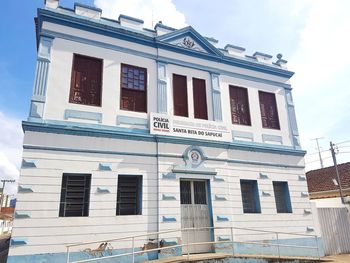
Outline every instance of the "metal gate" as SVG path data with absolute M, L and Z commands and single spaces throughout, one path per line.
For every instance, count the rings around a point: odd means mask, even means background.
M 350 212 L 348 212 L 346 208 L 318 208 L 317 210 L 318 212 L 324 246 L 326 256 L 327 255 L 332 255 L 344 253 L 350 253 Z
M 211 227 L 211 221 L 208 202 L 209 202 L 207 190 L 207 181 L 203 180 L 180 180 L 181 212 L 181 228 L 192 228 Z M 192 230 L 182 231 L 182 239 L 184 244 L 188 243 L 205 242 L 211 242 L 211 229 L 198 229 L 196 230 Z M 184 246 L 182 249 L 183 254 L 188 253 L 203 253 L 212 251 L 212 247 L 211 244 L 203 244 L 197 245 Z

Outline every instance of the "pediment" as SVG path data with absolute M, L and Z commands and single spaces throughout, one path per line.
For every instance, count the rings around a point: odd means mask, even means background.
M 190 26 L 185 28 L 171 32 L 167 34 L 155 38 L 160 42 L 190 50 L 204 53 L 214 55 L 221 55 L 221 52 L 207 40 L 191 27 Z

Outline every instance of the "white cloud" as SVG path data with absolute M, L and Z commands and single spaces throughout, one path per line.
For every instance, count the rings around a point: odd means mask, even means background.
M 145 23 L 144 27 L 148 28 L 152 28 L 158 21 L 162 21 L 165 25 L 177 28 L 181 28 L 186 26 L 185 18 L 184 14 L 177 10 L 175 5 L 172 2 L 172 0 L 127 0 L 129 1 L 121 0 L 95 0 L 94 3 L 95 5 L 103 10 L 102 16 L 114 19 L 118 19 L 120 14 L 128 15 L 136 18 L 143 19 Z
M 300 1 L 297 8 L 298 12 L 303 8 L 308 8 L 308 14 L 305 25 L 301 32 L 298 46 L 295 53 L 290 60 L 290 68 L 296 72 L 292 80 L 298 120 L 303 145 L 310 153 L 315 152 L 315 142 L 309 139 L 317 137 L 325 137 L 320 142 L 321 146 L 325 149 L 329 148 L 329 140 L 344 140 L 349 139 L 343 129 L 350 129 L 349 119 L 350 105 L 348 101 L 350 94 L 350 90 L 348 86 L 350 82 L 350 54 L 349 50 L 350 43 L 350 39 L 347 35 L 350 27 L 350 16 L 347 14 L 350 9 L 350 2 L 341 0 L 332 2 L 320 0 L 321 1 L 302 1 L 304 7 L 300 7 Z M 317 154 L 315 155 L 307 156 L 306 161 L 310 163 L 306 167 L 308 170 L 320 167 Z M 326 165 L 332 165 L 332 160 L 330 155 L 327 151 L 323 153 Z
M 16 184 L 8 183 L 5 188 L 5 192 L 9 194 L 14 194 L 17 190 L 17 184 L 19 176 L 19 168 L 21 164 L 22 150 L 23 135 L 21 127 L 21 121 L 18 119 L 5 116 L 1 111 L 0 114 L 0 173 L 0 179 L 16 179 Z

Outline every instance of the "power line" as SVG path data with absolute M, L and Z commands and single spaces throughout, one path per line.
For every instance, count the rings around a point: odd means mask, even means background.
M 338 142 L 340 143 L 335 143 L 335 145 L 343 144 L 346 143 L 350 142 L 350 140 L 345 140 L 347 141 Z
M 311 155 L 317 154 L 320 152 L 315 152 L 307 154 L 306 155 L 306 156 Z M 320 151 L 321 153 L 326 152 L 330 151 L 328 150 L 330 149 L 328 149 Z M 338 148 L 339 148 L 339 147 L 338 146 Z
M 309 164 L 312 163 L 320 161 L 318 160 L 312 160 L 314 161 L 305 162 L 305 164 Z M 332 158 L 332 156 L 327 157 L 323 158 L 323 160 L 326 160 Z

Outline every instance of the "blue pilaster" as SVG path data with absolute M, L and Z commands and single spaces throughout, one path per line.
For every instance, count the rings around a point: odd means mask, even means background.
M 290 125 L 290 130 L 292 138 L 292 142 L 295 149 L 301 149 L 299 135 L 296 119 L 295 109 L 291 92 L 291 90 L 285 90 L 285 94 L 288 112 L 289 123 Z
M 42 36 L 40 40 L 37 58 L 36 70 L 33 88 L 33 95 L 32 95 L 30 111 L 29 118 L 33 118 L 42 119 L 44 111 L 44 106 L 46 99 L 46 94 L 48 75 L 51 58 L 51 50 L 53 38 L 46 37 Z
M 212 92 L 213 110 L 213 120 L 216 121 L 222 121 L 222 112 L 221 97 L 221 93 L 219 79 L 219 75 L 215 74 L 211 74 Z
M 167 113 L 167 108 L 168 110 L 167 103 L 167 89 L 168 85 L 167 76 L 167 69 L 166 64 L 159 62 L 157 64 L 158 75 L 157 86 L 157 107 L 158 113 Z

